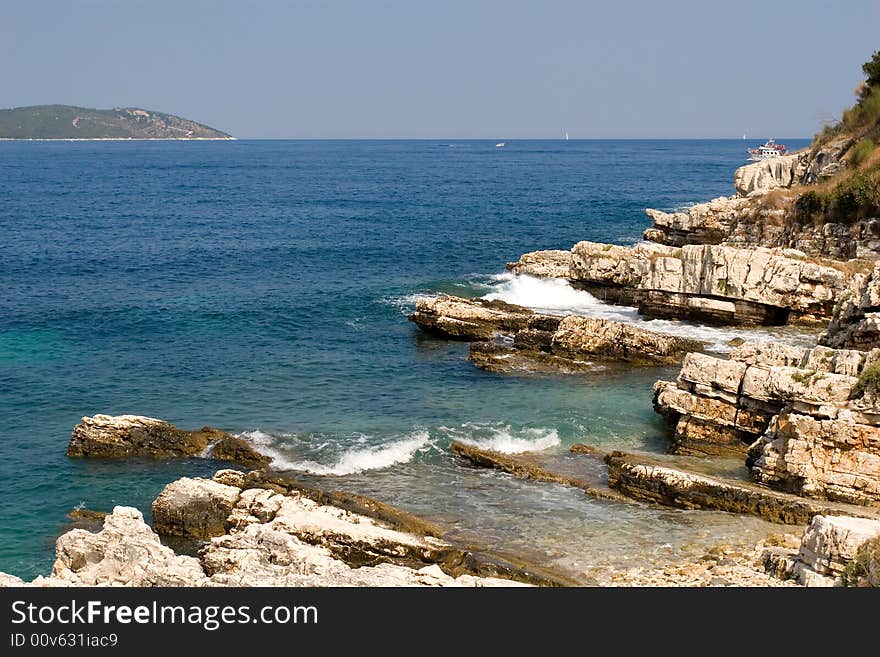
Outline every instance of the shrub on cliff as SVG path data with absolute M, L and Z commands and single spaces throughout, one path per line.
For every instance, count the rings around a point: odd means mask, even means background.
M 794 204 L 796 218 L 804 222 L 815 221 L 822 223 L 831 222 L 848 224 L 867 218 L 880 217 L 880 165 L 855 172 L 851 175 L 840 180 L 830 187 L 809 190 L 799 195 Z
M 853 387 L 850 396 L 852 399 L 863 397 L 867 392 L 877 396 L 880 391 L 880 361 L 876 361 L 864 368 L 858 379 L 857 383 Z
M 854 559 L 846 567 L 842 575 L 843 586 L 880 587 L 880 537 L 868 541 L 859 548 Z
M 848 156 L 849 165 L 854 168 L 858 168 L 870 158 L 874 151 L 876 146 L 875 142 L 869 138 L 863 138 L 852 147 Z
M 873 53 L 871 60 L 863 64 L 862 68 L 866 78 L 866 83 L 870 86 L 876 86 L 880 85 L 880 50 Z
M 827 212 L 832 219 L 840 222 L 847 223 L 866 218 L 880 215 L 880 167 L 871 170 L 861 171 L 844 180 L 831 191 Z

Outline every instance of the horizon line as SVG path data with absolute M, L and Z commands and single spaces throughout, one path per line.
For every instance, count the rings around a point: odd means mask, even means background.
M 504 143 L 522 141 L 680 141 L 684 140 L 697 141 L 764 141 L 769 137 L 759 137 L 751 138 L 714 136 L 688 137 L 587 137 L 566 139 L 558 137 L 519 137 L 515 138 L 489 137 L 258 137 L 236 136 L 233 140 L 240 141 L 383 141 L 491 141 Z M 812 140 L 814 135 L 808 136 L 786 136 L 775 139 L 806 140 Z

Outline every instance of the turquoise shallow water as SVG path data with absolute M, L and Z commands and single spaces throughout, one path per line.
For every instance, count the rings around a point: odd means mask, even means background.
M 743 163 L 743 141 L 615 141 L 511 142 L 502 150 L 490 142 L 380 142 L 243 141 L 210 143 L 0 143 L 0 524 L 0 570 L 30 577 L 49 570 L 55 536 L 64 529 L 66 511 L 79 504 L 104 510 L 121 503 L 145 509 L 164 484 L 180 475 L 212 473 L 217 464 L 195 460 L 171 462 L 70 460 L 64 454 L 70 431 L 81 415 L 134 413 L 163 418 L 188 428 L 210 424 L 246 435 L 276 457 L 278 463 L 335 487 L 361 491 L 443 521 L 459 536 L 506 551 L 523 552 L 575 573 L 614 563 L 635 563 L 696 548 L 708 541 L 762 531 L 762 523 L 720 514 L 697 514 L 594 502 L 572 490 L 464 468 L 448 456 L 448 441 L 457 437 L 504 449 L 544 448 L 559 451 L 576 441 L 630 448 L 663 450 L 662 426 L 651 410 L 651 385 L 674 370 L 600 370 L 583 377 L 508 377 L 479 371 L 465 360 L 467 346 L 424 337 L 404 318 L 417 293 L 497 294 L 508 300 L 638 321 L 630 310 L 613 309 L 569 290 L 503 276 L 504 263 L 531 249 L 568 248 L 580 238 L 632 244 L 648 224 L 644 207 L 672 208 L 732 192 L 732 170 Z M 666 330 L 693 332 L 695 327 L 665 323 Z M 709 333 L 721 346 L 733 332 Z

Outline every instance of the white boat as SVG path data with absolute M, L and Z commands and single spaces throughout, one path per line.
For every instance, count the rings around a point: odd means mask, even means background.
M 564 138 L 565 140 L 569 140 L 569 135 L 567 131 L 565 131 L 564 134 Z
M 781 144 L 777 144 L 773 138 L 769 138 L 767 142 L 758 148 L 748 149 L 749 160 L 754 161 L 759 161 L 786 155 L 788 151 L 786 146 Z
M 506 143 L 504 142 L 500 142 L 495 144 L 495 147 L 499 148 L 504 147 Z

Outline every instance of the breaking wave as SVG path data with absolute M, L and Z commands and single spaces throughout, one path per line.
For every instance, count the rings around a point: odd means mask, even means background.
M 707 350 L 724 354 L 734 349 L 729 343 L 736 338 L 747 340 L 772 340 L 805 345 L 816 342 L 813 336 L 784 327 L 767 327 L 743 329 L 732 327 L 717 327 L 676 320 L 646 319 L 640 316 L 635 307 L 617 306 L 604 302 L 588 292 L 576 289 L 565 279 L 538 277 L 505 273 L 490 277 L 494 282 L 493 291 L 483 297 L 489 300 L 500 300 L 550 314 L 574 314 L 622 322 L 657 332 L 700 340 L 705 343 Z
M 450 439 L 454 440 L 483 449 L 508 454 L 512 454 L 533 451 L 542 451 L 560 444 L 558 433 L 555 429 L 535 428 L 524 428 L 517 430 L 512 429 L 509 425 L 499 426 L 483 426 L 470 423 L 466 423 L 457 428 L 439 427 L 440 431 L 446 433 Z
M 383 469 L 398 464 L 410 462 L 417 453 L 427 451 L 433 447 L 429 433 L 423 429 L 418 429 L 402 439 L 375 446 L 354 448 L 344 452 L 332 463 L 322 463 L 310 460 L 294 460 L 278 448 L 277 440 L 272 436 L 259 430 L 244 432 L 241 436 L 251 441 L 263 454 L 272 458 L 272 466 L 279 470 L 294 470 L 322 476 L 345 476 L 371 470 Z M 324 443 L 321 447 L 328 445 Z
M 488 300 L 500 300 L 513 304 L 520 305 L 551 314 L 578 314 L 624 321 L 637 319 L 637 312 L 635 308 L 609 305 L 601 301 L 588 292 L 575 289 L 566 279 L 556 278 L 539 278 L 534 276 L 505 273 L 493 277 L 495 284 L 492 291 L 482 297 Z

